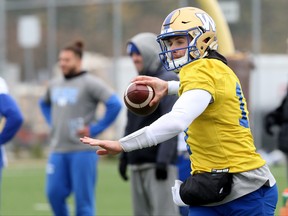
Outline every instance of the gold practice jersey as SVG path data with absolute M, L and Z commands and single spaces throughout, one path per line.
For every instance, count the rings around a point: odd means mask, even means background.
M 255 169 L 262 166 L 266 163 L 256 151 L 249 124 L 248 112 L 245 98 L 243 94 L 239 80 L 232 70 L 225 64 L 221 61 L 216 59 L 205 59 L 197 60 L 183 67 L 180 72 L 180 81 L 179 96 L 187 91 L 194 89 L 200 89 L 208 91 L 212 96 L 213 100 L 202 114 L 197 118 L 193 122 L 186 130 L 186 141 L 190 149 L 190 157 L 192 164 L 192 170 L 194 174 L 199 172 L 224 171 L 228 170 L 232 173 L 242 172 Z

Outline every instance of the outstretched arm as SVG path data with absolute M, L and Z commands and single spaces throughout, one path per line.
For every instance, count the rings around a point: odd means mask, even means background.
M 125 151 L 129 152 L 135 150 L 153 146 L 159 143 L 169 139 L 177 135 L 190 125 L 206 108 L 211 100 L 211 94 L 203 90 L 192 90 L 186 92 L 178 99 L 173 108 L 172 111 L 164 115 L 157 120 L 149 126 L 143 128 L 135 132 L 120 139 L 119 141 L 101 140 L 92 139 L 88 137 L 85 137 L 80 139 L 83 143 L 88 144 L 92 146 L 98 146 L 103 149 L 97 150 L 97 154 L 101 155 L 110 154 L 116 154 Z M 195 106 L 191 106 L 192 103 Z M 171 122 L 168 125 L 167 122 Z M 170 120 L 173 119 L 173 122 Z

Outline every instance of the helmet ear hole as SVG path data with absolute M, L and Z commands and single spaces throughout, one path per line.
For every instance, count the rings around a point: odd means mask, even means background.
M 212 38 L 209 37 L 204 40 L 205 43 L 210 42 L 208 41 Z

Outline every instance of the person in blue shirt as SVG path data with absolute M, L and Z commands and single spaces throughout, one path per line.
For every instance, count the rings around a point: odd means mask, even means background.
M 76 208 L 75 214 L 79 216 L 83 215 L 87 215 L 91 216 L 96 214 L 95 199 L 95 188 L 97 176 L 97 171 L 96 167 L 98 158 L 95 154 L 94 150 L 84 145 L 79 141 L 79 137 L 90 134 L 91 137 L 96 137 L 106 129 L 114 122 L 120 111 L 122 105 L 115 92 L 106 84 L 98 78 L 81 69 L 83 49 L 83 44 L 80 40 L 73 44 L 63 48 L 59 54 L 59 65 L 62 72 L 63 76 L 51 82 L 45 95 L 40 100 L 40 106 L 43 114 L 47 122 L 51 128 L 51 140 L 50 142 L 51 152 L 49 156 L 46 173 L 47 174 L 46 193 L 55 216 L 64 216 L 69 215 L 66 200 L 73 191 Z M 95 114 L 99 103 L 104 103 L 106 109 L 105 113 L 97 119 Z
M 1 183 L 2 175 L 2 170 L 5 165 L 6 161 L 6 159 L 4 145 L 8 143 L 16 134 L 19 130 L 23 122 L 23 116 L 16 102 L 13 97 L 9 94 L 8 87 L 4 79 L 0 77 L 0 122 L 1 120 L 0 127 L 1 127 L 0 132 L 0 181 Z

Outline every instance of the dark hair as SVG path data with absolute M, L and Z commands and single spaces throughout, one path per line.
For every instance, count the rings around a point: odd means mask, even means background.
M 83 53 L 84 43 L 82 41 L 78 40 L 75 42 L 74 43 L 74 44 L 66 46 L 66 47 L 61 50 L 71 51 L 81 59 L 82 59 Z

